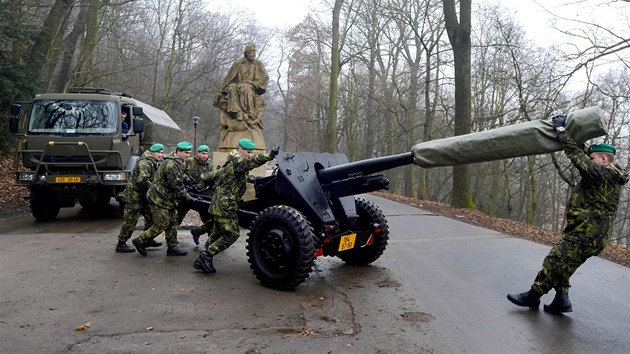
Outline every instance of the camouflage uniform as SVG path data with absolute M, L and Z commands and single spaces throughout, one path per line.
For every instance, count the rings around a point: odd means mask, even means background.
M 177 246 L 177 208 L 179 201 L 188 202 L 191 198 L 187 192 L 183 182 L 184 177 L 185 161 L 174 154 L 169 154 L 160 165 L 156 173 L 152 184 L 147 193 L 147 198 L 154 221 L 153 226 L 145 230 L 139 237 L 140 242 L 145 244 L 156 237 L 164 230 L 165 236 L 168 248 Z
M 193 156 L 185 161 L 185 173 L 192 181 L 195 186 L 206 195 L 212 196 L 214 189 L 214 185 L 209 181 L 207 182 L 201 179 L 202 174 L 206 174 L 213 171 L 212 160 L 210 159 L 203 161 L 196 156 Z M 211 225 L 212 221 L 212 215 L 207 211 L 205 212 L 199 212 L 200 218 L 204 224 L 197 228 L 200 234 L 203 234 L 209 231 L 206 225 Z M 188 204 L 181 203 L 178 207 L 178 226 L 182 223 L 183 219 L 190 209 Z
M 153 223 L 146 195 L 154 175 L 158 167 L 160 161 L 153 157 L 150 151 L 146 150 L 141 156 L 133 170 L 129 180 L 122 195 L 122 199 L 125 203 L 125 208 L 123 212 L 123 223 L 118 238 L 118 242 L 126 243 L 131 236 L 135 228 L 140 215 L 144 215 L 144 228 L 145 230 L 151 227 Z
M 243 157 L 238 154 L 237 150 L 233 150 L 228 156 L 226 163 L 219 169 L 201 177 L 206 180 L 212 178 L 214 178 L 215 188 L 210 209 L 210 213 L 214 216 L 214 221 L 211 233 L 202 250 L 207 251 L 212 257 L 230 246 L 240 237 L 237 214 L 240 200 L 246 191 L 246 182 L 253 182 L 254 178 L 248 172 L 253 169 L 261 166 L 274 158 L 268 153 L 255 155 L 247 157 Z
M 543 262 L 542 269 L 538 274 L 532 286 L 533 290 L 541 294 L 545 294 L 553 288 L 558 292 L 567 292 L 570 286 L 569 279 L 576 270 L 590 257 L 598 255 L 610 242 L 610 236 L 618 206 L 621 187 L 628 182 L 628 175 L 626 171 L 615 164 L 601 165 L 592 162 L 587 154 L 574 142 L 565 130 L 557 134 L 567 156 L 580 173 L 581 179 L 572 194 L 566 212 L 567 224 L 563 231 L 561 240 L 551 250 Z

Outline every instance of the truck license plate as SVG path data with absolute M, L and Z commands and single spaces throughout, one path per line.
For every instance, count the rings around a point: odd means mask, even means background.
M 81 178 L 79 177 L 55 177 L 55 182 L 58 183 L 79 183 L 81 182 Z
M 342 235 L 338 251 L 340 252 L 346 250 L 352 249 L 354 247 L 356 236 L 356 234 L 351 234 L 343 236 Z

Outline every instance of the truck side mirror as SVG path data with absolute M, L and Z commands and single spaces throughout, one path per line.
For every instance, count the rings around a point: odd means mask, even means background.
M 139 117 L 143 115 L 143 108 L 138 106 L 133 106 L 133 110 L 132 113 L 134 117 Z
M 145 132 L 144 131 L 144 121 L 142 118 L 138 118 L 134 117 L 133 120 L 133 132 L 136 134 Z M 134 109 L 135 111 L 135 106 Z
M 17 104 L 13 104 L 11 107 L 11 113 L 13 116 L 17 116 L 19 113 L 21 109 L 21 105 Z
M 9 128 L 12 133 L 17 133 L 18 129 L 19 120 L 19 116 L 18 116 L 21 109 L 21 105 L 17 104 L 13 104 L 11 107 L 11 114 L 14 116 L 10 119 Z

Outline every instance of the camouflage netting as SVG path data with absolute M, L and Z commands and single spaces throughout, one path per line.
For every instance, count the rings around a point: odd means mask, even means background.
M 484 162 L 524 156 L 548 153 L 563 150 L 557 138 L 557 134 L 550 120 L 536 120 L 490 130 L 458 136 L 419 143 L 412 147 L 415 165 L 426 168 Z M 568 115 L 565 126 L 574 141 L 581 144 L 591 139 L 607 134 L 607 126 L 601 107 L 591 107 L 575 111 Z

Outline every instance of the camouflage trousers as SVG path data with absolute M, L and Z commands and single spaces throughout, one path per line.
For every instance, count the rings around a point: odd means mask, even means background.
M 153 223 L 149 207 L 146 203 L 126 203 L 123 212 L 123 223 L 118 237 L 118 241 L 125 243 L 131 238 L 132 234 L 136 227 L 140 215 L 144 216 L 144 230 L 150 228 L 153 224 Z
M 223 251 L 231 246 L 240 236 L 240 232 L 237 218 L 223 217 L 214 215 L 214 220 L 212 230 L 202 250 L 206 251 L 213 256 Z
M 151 203 L 149 203 L 154 222 L 152 226 L 141 233 L 142 234 L 138 237 L 143 244 L 157 237 L 163 232 L 165 232 L 165 238 L 168 247 L 173 247 L 178 245 L 177 236 L 178 225 L 177 222 L 177 211 L 174 209 L 165 209 L 158 205 Z
M 598 255 L 605 247 L 595 247 L 589 246 L 563 239 L 560 240 L 550 251 L 544 260 L 540 271 L 535 279 L 532 289 L 542 294 L 548 293 L 552 288 L 557 291 L 568 292 L 570 285 L 569 279 L 574 273 L 588 258 Z
M 209 212 L 203 213 L 200 212 L 199 214 L 203 224 L 195 228 L 198 232 L 200 236 L 206 233 L 210 233 L 212 231 L 214 220 L 214 215 L 210 214 Z

